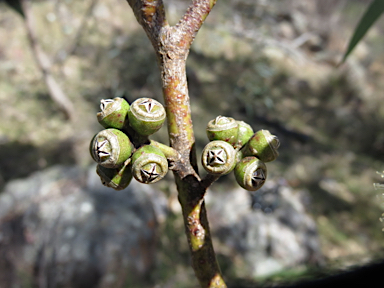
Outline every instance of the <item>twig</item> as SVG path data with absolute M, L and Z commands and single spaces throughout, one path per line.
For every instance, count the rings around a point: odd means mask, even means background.
M 206 189 L 210 187 L 214 182 L 220 178 L 220 176 L 219 175 L 215 175 L 211 174 L 208 173 L 201 181 L 201 185 Z
M 227 287 L 223 280 L 213 247 L 204 201 L 204 197 L 206 190 L 213 180 L 208 178 L 202 182 L 197 173 L 196 153 L 194 147 L 195 141 L 192 122 L 186 75 L 186 61 L 190 47 L 199 29 L 215 4 L 217 0 L 194 0 L 176 26 L 169 26 L 165 14 L 163 0 L 127 0 L 140 24 L 142 25 L 154 48 L 157 56 L 160 69 L 165 106 L 166 108 L 170 146 L 180 154 L 180 159 L 174 164 L 178 166 L 173 170 L 182 208 L 186 233 L 192 258 L 192 265 L 202 288 L 223 288 Z

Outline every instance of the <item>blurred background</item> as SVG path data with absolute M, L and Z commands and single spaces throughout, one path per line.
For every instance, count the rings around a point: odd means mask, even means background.
M 382 191 L 374 189 L 373 184 L 383 181 L 377 171 L 384 171 L 384 77 L 384 21 L 378 21 L 343 65 L 337 68 L 355 27 L 371 1 L 353 0 L 219 0 L 193 43 L 187 63 L 187 70 L 198 157 L 207 141 L 205 130 L 207 122 L 220 114 L 248 122 L 256 130 L 267 129 L 280 138 L 280 157 L 268 165 L 268 180 L 261 190 L 251 193 L 239 188 L 232 174 L 224 177 L 212 185 L 206 198 L 214 245 L 223 273 L 229 284 L 264 287 L 327 275 L 333 271 L 384 259 L 383 225 L 379 220 L 384 211 Z M 0 287 L 127 287 L 186 288 L 199 286 L 192 269 L 176 190 L 171 172 L 163 181 L 153 185 L 143 185 L 133 181 L 126 190 L 116 192 L 101 185 L 87 148 L 92 136 L 102 129 L 95 118 L 102 98 L 124 97 L 130 102 L 139 97 L 151 97 L 163 102 L 158 68 L 152 47 L 125 0 L 49 0 L 33 1 L 29 13 L 32 21 L 26 26 L 22 17 L 0 1 L 0 200 Z M 190 2 L 186 0 L 164 0 L 170 24 L 176 24 Z M 36 53 L 46 56 L 50 63 L 44 73 L 35 60 Z M 166 126 L 152 138 L 168 144 Z

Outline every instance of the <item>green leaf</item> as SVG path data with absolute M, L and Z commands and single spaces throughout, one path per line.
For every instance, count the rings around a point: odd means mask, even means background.
M 374 0 L 370 5 L 361 19 L 355 30 L 353 35 L 349 43 L 349 45 L 345 54 L 342 60 L 342 64 L 345 61 L 348 56 L 353 50 L 355 47 L 364 36 L 368 30 L 381 15 L 384 11 L 384 1 L 382 0 Z

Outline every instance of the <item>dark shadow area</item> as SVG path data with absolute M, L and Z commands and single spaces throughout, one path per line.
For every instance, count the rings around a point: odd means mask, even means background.
M 13 142 L 2 144 L 0 146 L 0 191 L 6 183 L 12 179 L 23 178 L 34 172 L 56 164 L 72 164 L 76 163 L 75 158 L 75 153 L 73 153 L 73 144 L 70 140 L 57 143 L 48 143 L 41 147 L 37 147 L 30 144 L 25 144 L 18 142 Z
M 302 280 L 296 280 L 291 282 L 279 283 L 266 281 L 262 284 L 255 281 L 242 279 L 240 280 L 228 281 L 228 288 L 242 288 L 265 287 L 288 288 L 319 288 L 358 287 L 382 287 L 382 273 L 384 270 L 384 264 L 383 260 L 370 263 L 364 266 L 354 266 L 342 271 L 314 270 Z

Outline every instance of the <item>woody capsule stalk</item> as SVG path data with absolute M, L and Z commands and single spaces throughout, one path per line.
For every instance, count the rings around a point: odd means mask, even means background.
M 185 71 L 185 60 L 189 46 L 184 51 L 184 55 L 179 53 L 179 48 L 178 43 L 173 43 L 174 39 L 180 39 L 180 43 L 186 43 L 182 37 L 189 34 L 187 33 L 172 35 L 171 28 L 168 30 L 170 34 L 165 35 L 164 47 L 162 45 L 160 55 L 173 55 L 172 59 L 160 56 L 160 63 L 163 86 L 164 101 L 167 113 L 168 131 L 171 145 L 180 155 L 180 160 L 176 170 L 174 170 L 174 174 L 178 192 L 178 197 L 182 207 L 185 229 L 191 254 L 192 265 L 202 288 L 217 287 L 223 288 L 226 287 L 221 275 L 212 244 L 206 212 L 204 208 L 204 197 L 207 187 L 203 186 L 197 173 L 196 153 L 194 149 L 195 140 L 193 130 L 189 100 L 187 82 Z M 198 19 L 199 15 L 192 17 L 188 15 L 185 19 Z M 193 25 L 185 25 L 185 27 L 193 28 Z M 220 283 L 218 287 L 215 283 Z M 197 4 L 198 0 L 193 2 Z

